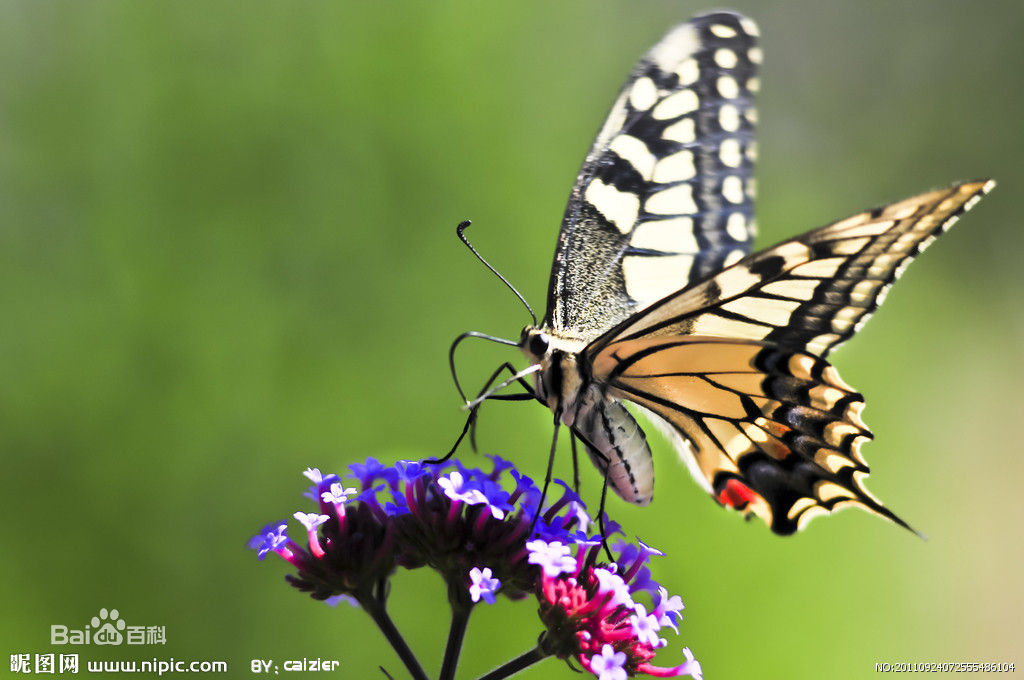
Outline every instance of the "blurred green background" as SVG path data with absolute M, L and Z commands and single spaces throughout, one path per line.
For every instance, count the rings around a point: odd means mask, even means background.
M 262 524 L 305 508 L 303 467 L 337 470 L 369 455 L 390 461 L 446 451 L 464 419 L 445 364 L 448 343 L 461 330 L 476 329 L 514 338 L 528 319 L 512 297 L 456 242 L 454 224 L 471 217 L 475 244 L 540 308 L 565 199 L 585 150 L 633 61 L 671 25 L 709 7 L 692 1 L 436 3 L 7 2 L 0 7 L 0 446 L 5 547 L 0 567 L 0 640 L 6 653 L 50 652 L 49 625 L 83 626 L 101 607 L 118 607 L 129 624 L 166 625 L 167 646 L 75 649 L 87 657 L 227 659 L 234 678 L 248 675 L 249 659 L 340 658 L 339 678 L 380 677 L 378 663 L 403 678 L 401 665 L 363 613 L 316 603 L 284 585 L 281 560 L 258 563 L 243 543 Z M 909 271 L 863 334 L 833 358 L 846 380 L 868 395 L 870 489 L 930 537 L 926 542 L 859 511 L 817 520 L 799 536 L 784 540 L 717 508 L 663 444 L 656 450 L 659 493 L 651 509 L 610 506 L 629 533 L 666 550 L 654 574 L 688 605 L 681 634 L 658 659 L 677 664 L 687 643 L 713 678 L 873 677 L 878 661 L 1009 661 L 1024 665 L 1021 401 L 1024 348 L 1021 209 L 1023 5 L 1009 2 L 740 2 L 728 3 L 758 20 L 766 53 L 760 111 L 759 217 L 762 247 L 865 208 L 959 180 L 993 175 L 1001 185 Z M 533 604 L 500 602 L 473 615 L 460 677 L 471 678 L 533 645 L 539 629 Z M 394 616 L 432 674 L 440 664 L 447 613 L 440 579 L 421 570 L 397 574 L 392 593 Z M 481 444 L 541 477 L 550 433 L 549 414 L 537 405 L 493 404 L 482 413 Z M 473 385 L 513 350 L 484 344 L 465 347 L 461 371 Z M 547 660 L 522 678 L 571 677 L 559 661 Z M 582 491 L 596 503 L 597 474 L 587 468 Z

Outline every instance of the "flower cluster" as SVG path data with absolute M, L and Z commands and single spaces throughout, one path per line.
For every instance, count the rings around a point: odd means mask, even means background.
M 416 678 L 426 677 L 387 616 L 384 605 L 387 581 L 397 568 L 431 567 L 444 577 L 454 617 L 448 646 L 455 645 L 453 665 L 471 609 L 479 602 L 494 603 L 498 594 L 515 601 L 534 594 L 545 629 L 536 648 L 509 665 L 509 674 L 548 655 L 575 661 L 602 680 L 614 680 L 638 674 L 666 677 L 688 674 L 700 679 L 700 666 L 685 649 L 688 661 L 674 668 L 655 667 L 649 662 L 665 642 L 659 635 L 667 628 L 676 629 L 682 602 L 652 581 L 646 563 L 656 551 L 644 545 L 619 544 L 616 563 L 597 562 L 606 537 L 594 532 L 594 523 L 578 495 L 562 482 L 548 505 L 536 484 L 506 461 L 493 455 L 490 471 L 467 468 L 457 461 L 434 465 L 405 461 L 386 467 L 373 458 L 352 466 L 344 478 L 309 468 L 304 473 L 313 483 L 306 495 L 318 504 L 318 512 L 293 514 L 306 533 L 304 542 L 290 539 L 286 520 L 270 524 L 249 542 L 261 560 L 273 551 L 298 571 L 285 577 L 293 586 L 322 601 L 349 600 L 369 612 Z M 649 608 L 633 598 L 645 591 L 653 605 Z M 610 533 L 619 530 L 609 521 Z
M 667 627 L 678 633 L 679 612 L 684 608 L 680 597 L 668 595 L 668 591 L 651 580 L 646 563 L 651 556 L 663 554 L 641 543 L 637 546 L 621 543 L 617 547 L 618 561 L 606 564 L 596 563 L 601 545 L 577 543 L 577 556 L 572 556 L 568 545 L 536 539 L 528 543 L 530 562 L 541 566 L 541 581 L 538 595 L 541 619 L 548 629 L 543 644 L 547 652 L 562 658 L 575 657 L 583 667 L 604 680 L 612 680 L 642 673 L 658 677 L 690 676 L 699 680 L 702 676 L 701 666 L 686 647 L 683 651 L 688 661 L 673 668 L 655 667 L 650 662 L 658 649 L 668 644 L 661 634 Z M 649 614 L 647 607 L 633 598 L 643 591 L 656 600 Z

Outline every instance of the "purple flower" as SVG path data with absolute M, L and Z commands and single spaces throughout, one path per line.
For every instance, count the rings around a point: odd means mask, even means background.
M 295 512 L 293 515 L 295 519 L 299 521 L 308 531 L 312 531 L 331 518 L 327 515 L 323 515 L 312 513 Z
M 303 471 L 303 475 L 310 479 L 314 484 L 318 485 L 322 482 L 323 478 L 321 471 L 317 468 L 310 467 Z
M 357 494 L 356 488 L 345 488 L 342 483 L 339 481 L 332 483 L 327 491 L 321 493 L 321 500 L 326 503 L 339 504 L 343 504 L 347 502 L 349 498 Z
M 678 629 L 677 622 L 679 618 L 679 612 L 685 608 L 680 597 L 677 595 L 669 597 L 667 589 L 663 587 L 659 587 L 658 591 L 659 597 L 657 606 L 651 614 L 657 618 L 660 625 L 670 627 L 678 634 Z
M 622 532 L 616 523 L 604 517 L 605 537 L 586 535 L 594 523 L 578 495 L 565 484 L 542 508 L 542 493 L 535 483 L 496 455 L 489 471 L 467 468 L 456 461 L 433 465 L 404 461 L 388 467 L 373 459 L 349 466 L 361 489 L 358 493 L 338 476 L 309 467 L 304 474 L 315 484 L 306 494 L 318 507 L 313 511 L 293 514 L 308 535 L 308 546 L 289 540 L 286 521 L 269 524 L 248 543 L 262 560 L 272 551 L 296 568 L 285 580 L 318 600 L 354 602 L 380 622 L 389 578 L 396 568 L 432 567 L 444 578 L 453 610 L 465 613 L 477 602 L 495 603 L 498 593 L 513 600 L 535 594 L 544 630 L 537 649 L 543 654 L 573 660 L 602 680 L 619 680 L 641 674 L 663 677 L 687 675 L 700 679 L 701 666 L 685 648 L 686 662 L 670 669 L 651 665 L 657 650 L 667 643 L 658 634 L 669 627 L 676 630 L 683 601 L 652 580 L 648 562 L 662 552 L 641 543 L 617 543 L 617 561 L 607 564 L 598 562 L 607 536 Z
M 563 573 L 570 573 L 575 571 L 577 567 L 576 559 L 570 555 L 570 548 L 559 541 L 548 542 L 541 539 L 526 542 L 526 546 L 529 551 L 529 563 L 539 565 L 547 576 L 556 577 Z
M 630 623 L 633 629 L 634 634 L 641 643 L 647 644 L 654 648 L 664 646 L 668 643 L 657 634 L 661 626 L 655 616 L 647 614 L 645 606 L 641 603 L 635 603 L 634 607 L 635 613 L 630 616 Z
M 626 680 L 627 674 L 624 666 L 627 657 L 625 653 L 621 652 L 616 652 L 611 644 L 604 644 L 600 654 L 595 654 L 590 661 L 590 669 L 598 676 L 599 680 Z
M 658 551 L 628 546 L 621 546 L 618 564 L 595 564 L 601 549 L 599 542 L 589 546 L 577 548 L 576 563 L 584 565 L 567 574 L 560 572 L 552 577 L 541 567 L 541 588 L 537 595 L 540 606 L 539 612 L 547 630 L 541 639 L 540 647 L 545 652 L 565 659 L 574 658 L 585 669 L 602 678 L 621 678 L 643 674 L 659 677 L 671 677 L 699 671 L 699 664 L 690 657 L 683 665 L 670 668 L 654 666 L 651 662 L 659 649 L 667 643 L 656 635 L 660 625 L 656 616 L 647 612 L 647 607 L 634 601 L 637 595 L 649 596 L 631 579 L 642 572 L 636 562 L 644 562 Z M 671 599 L 661 595 L 667 612 Z
M 366 459 L 363 464 L 356 463 L 349 466 L 353 477 L 359 481 L 363 489 L 370 488 L 377 479 L 382 479 L 390 486 L 397 484 L 399 473 L 395 468 L 384 466 L 377 460 L 371 457 Z
M 498 507 L 491 505 L 487 496 L 479 488 L 471 488 L 459 471 L 453 471 L 446 477 L 438 478 L 437 483 L 451 500 L 465 503 L 469 505 L 483 504 L 489 507 L 494 518 L 502 519 L 505 513 Z
M 695 658 L 689 647 L 684 647 L 682 651 L 687 660 L 682 664 L 669 670 L 676 676 L 688 675 L 694 680 L 703 680 L 701 664 Z
M 593 573 L 598 583 L 598 592 L 602 594 L 609 594 L 613 604 L 631 609 L 635 608 L 635 603 L 631 595 L 630 589 L 625 580 L 620 576 L 612 571 L 611 567 L 616 565 L 609 565 L 609 568 L 594 568 Z
M 275 552 L 283 548 L 288 544 L 289 540 L 287 533 L 287 521 L 269 523 L 255 536 L 251 538 L 248 544 L 249 548 L 257 550 L 259 560 L 263 560 L 269 552 Z
M 501 585 L 499 580 L 492 577 L 492 570 L 489 568 L 482 569 L 475 567 L 469 571 L 471 582 L 469 590 L 471 598 L 474 603 L 483 598 L 488 604 L 495 604 L 495 593 Z

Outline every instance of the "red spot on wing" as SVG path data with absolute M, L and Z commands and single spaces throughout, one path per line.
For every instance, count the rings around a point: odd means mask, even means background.
M 749 503 L 757 498 L 757 494 L 744 484 L 736 479 L 732 478 L 727 480 L 723 489 L 716 497 L 721 504 L 737 510 L 743 510 Z

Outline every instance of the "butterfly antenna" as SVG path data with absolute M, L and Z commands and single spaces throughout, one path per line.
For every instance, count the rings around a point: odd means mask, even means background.
M 475 331 L 469 331 L 461 334 L 454 340 L 449 350 L 449 361 L 450 371 L 455 385 L 463 401 L 468 402 L 457 375 L 455 364 L 455 352 L 458 345 L 464 340 L 468 338 L 478 338 L 510 346 L 519 346 L 516 342 Z
M 471 221 L 465 220 L 457 226 L 457 234 L 459 238 L 476 257 L 482 263 L 506 285 L 515 295 L 526 308 L 532 319 L 534 327 L 538 324 L 537 318 L 531 307 L 525 299 L 511 283 L 491 265 L 488 263 L 469 241 L 464 232 L 471 225 Z

